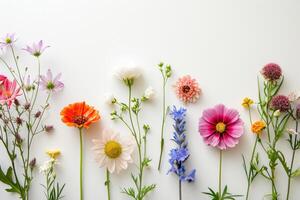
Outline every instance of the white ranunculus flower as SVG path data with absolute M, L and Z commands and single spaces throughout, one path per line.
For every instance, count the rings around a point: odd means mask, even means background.
M 105 103 L 109 105 L 114 105 L 112 104 L 116 103 L 116 99 L 114 95 L 112 94 L 106 93 L 105 96 Z
M 286 130 L 289 134 L 294 135 L 298 135 L 300 133 L 296 132 L 296 130 L 292 129 L 288 129 Z
M 115 76 L 119 79 L 124 81 L 137 79 L 137 78 L 141 76 L 141 69 L 139 67 L 133 66 L 129 66 L 131 67 L 122 67 L 117 69 L 114 74 L 115 74 Z
M 148 100 L 150 100 L 154 98 L 155 94 L 155 91 L 154 90 L 151 86 L 149 87 L 145 90 L 144 95 L 143 97 Z

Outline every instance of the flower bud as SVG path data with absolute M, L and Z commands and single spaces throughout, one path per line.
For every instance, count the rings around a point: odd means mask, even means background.
M 41 111 L 37 111 L 39 112 L 36 112 L 34 116 L 35 118 L 39 118 L 41 115 Z
M 20 126 L 21 125 L 22 125 L 23 120 L 19 117 L 17 117 L 16 120 L 16 124 Z
M 17 145 L 21 145 L 22 144 L 23 140 L 19 134 L 20 133 L 16 133 L 15 137 Z
M 18 99 L 15 99 L 14 102 L 14 103 L 17 108 L 20 104 Z
M 29 104 L 31 103 L 26 103 L 24 106 L 25 111 L 26 110 L 29 110 L 31 105 Z
M 45 125 L 44 128 L 45 132 L 50 133 L 52 130 L 53 132 L 54 127 L 51 125 Z
M 36 158 L 34 158 L 30 161 L 29 165 L 31 169 L 35 168 L 36 164 Z

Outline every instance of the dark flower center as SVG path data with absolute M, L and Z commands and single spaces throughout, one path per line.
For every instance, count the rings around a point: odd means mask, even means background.
M 8 44 L 10 44 L 12 42 L 10 38 L 6 38 L 5 42 Z
M 37 51 L 32 54 L 36 57 L 39 57 L 41 54 L 41 52 Z
M 84 116 L 76 116 L 72 119 L 74 120 L 72 121 L 78 125 L 83 125 L 86 121 L 87 123 L 87 118 Z
M 55 86 L 53 82 L 48 82 L 47 84 L 47 88 L 48 90 L 52 90 L 56 87 Z
M 185 84 L 182 88 L 182 90 L 184 93 L 188 93 L 190 90 L 191 89 L 190 86 L 186 85 Z

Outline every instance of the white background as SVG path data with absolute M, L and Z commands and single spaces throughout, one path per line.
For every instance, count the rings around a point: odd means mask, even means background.
M 175 96 L 171 86 L 179 76 L 190 74 L 198 80 L 204 93 L 197 104 L 188 106 L 187 131 L 191 156 L 188 162 L 189 170 L 194 166 L 197 170 L 197 178 L 195 183 L 183 185 L 183 195 L 185 200 L 209 199 L 201 193 L 207 190 L 207 186 L 217 189 L 218 151 L 206 146 L 197 132 L 197 124 L 203 109 L 221 103 L 239 110 L 249 130 L 248 118 L 246 112 L 240 105 L 242 99 L 246 96 L 257 98 L 256 78 L 262 66 L 269 62 L 277 62 L 282 66 L 286 79 L 282 93 L 286 94 L 290 91 L 299 89 L 300 20 L 299 16 L 300 2 L 296 0 L 229 0 L 225 1 L 209 0 L 190 0 L 186 1 L 172 0 L 153 0 L 149 1 L 135 0 L 87 0 L 83 1 L 69 0 L 2 0 L 0 4 L 1 10 L 0 14 L 1 24 L 0 33 L 15 32 L 18 38 L 17 46 L 22 48 L 25 44 L 42 39 L 51 46 L 42 57 L 43 73 L 51 66 L 54 73 L 62 72 L 65 85 L 64 91 L 54 96 L 48 118 L 48 122 L 55 125 L 55 133 L 48 135 L 40 135 L 34 142 L 34 154 L 40 164 L 48 158 L 43 151 L 49 148 L 60 148 L 62 152 L 58 173 L 60 180 L 66 182 L 65 200 L 79 200 L 79 172 L 78 168 L 79 154 L 79 140 L 77 131 L 62 124 L 59 115 L 60 110 L 69 103 L 83 100 L 100 110 L 102 117 L 101 123 L 93 126 L 85 135 L 84 186 L 86 200 L 107 199 L 104 184 L 104 172 L 94 161 L 91 140 L 98 137 L 103 127 L 112 127 L 126 135 L 128 130 L 110 120 L 109 114 L 110 110 L 104 103 L 103 94 L 107 92 L 114 93 L 123 98 L 127 94 L 124 86 L 117 80 L 111 76 L 113 67 L 134 63 L 144 68 L 144 75 L 135 88 L 136 95 L 140 95 L 148 85 L 154 86 L 158 94 L 154 102 L 147 105 L 144 110 L 143 120 L 153 125 L 149 140 L 149 152 L 153 160 L 152 167 L 147 171 L 146 182 L 158 184 L 155 192 L 148 196 L 148 199 L 177 199 L 177 177 L 165 174 L 169 167 L 166 155 L 163 161 L 163 169 L 161 173 L 156 172 L 159 149 L 159 144 L 161 109 L 161 77 L 155 65 L 162 60 L 171 64 L 174 70 L 174 75 L 170 81 L 167 99 L 169 104 L 181 105 Z M 229 186 L 231 192 L 235 194 L 244 194 L 246 189 L 246 181 L 242 166 L 242 152 L 248 157 L 255 137 L 247 131 L 236 148 L 224 153 L 224 169 L 223 182 Z M 132 184 L 129 174 L 132 167 L 128 171 L 112 178 L 112 200 L 128 199 L 120 192 L 120 188 Z M 251 199 L 262 199 L 270 190 L 270 185 L 260 177 L 253 183 Z M 45 179 L 36 172 L 31 193 L 31 200 L 44 199 L 41 185 Z M 284 200 L 287 181 L 281 168 L 278 172 L 278 187 Z M 165 154 L 172 146 L 170 139 L 172 131 L 170 118 L 167 120 Z M 299 199 L 300 180 L 296 178 L 293 182 L 291 200 Z M 4 186 L 0 183 L 0 199 L 8 200 L 17 198 L 3 191 Z M 2 167 L 7 167 L 6 156 L 2 148 L 0 158 Z M 288 147 L 284 141 L 280 147 L 288 152 Z M 36 67 L 33 59 L 29 68 L 34 71 Z M 297 155 L 296 167 L 300 165 L 300 160 Z M 27 63 L 31 57 L 24 57 Z M 22 58 L 27 54 L 20 52 Z

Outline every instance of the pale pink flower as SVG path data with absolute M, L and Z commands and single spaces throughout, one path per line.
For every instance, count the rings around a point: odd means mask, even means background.
M 223 104 L 219 104 L 212 108 L 204 110 L 203 114 L 199 122 L 199 129 L 200 135 L 204 138 L 204 142 L 208 145 L 219 148 L 219 149 L 223 150 L 234 147 L 238 143 L 240 138 L 244 132 L 243 122 L 240 118 L 237 110 L 233 109 L 226 108 Z
M 31 54 L 32 55 L 36 57 L 38 57 L 43 53 L 46 48 L 51 47 L 49 46 L 44 46 L 43 42 L 41 39 L 38 43 L 34 43 L 30 46 L 27 45 L 26 48 L 22 49 L 24 50 Z
M 10 107 L 13 102 L 17 97 L 21 95 L 20 90 L 21 88 L 17 86 L 17 83 L 15 79 L 13 82 L 12 82 L 7 79 L 6 79 L 3 84 L 1 88 L 0 89 L 0 102 L 2 105 L 6 104 Z
M 40 78 L 41 79 L 40 83 L 40 87 L 44 90 L 48 91 L 49 92 L 57 92 L 63 89 L 64 85 L 60 80 L 61 76 L 61 73 L 60 73 L 55 77 L 53 78 L 52 72 L 49 68 L 46 75 L 41 75 Z
M 0 49 L 4 49 L 3 50 L 10 45 L 11 45 L 16 41 L 15 36 L 15 34 L 13 33 L 7 33 L 4 37 L 0 38 Z
M 201 90 L 197 81 L 189 75 L 187 75 L 178 79 L 178 80 L 175 86 L 175 91 L 178 98 L 185 103 L 194 103 L 199 99 L 201 92 Z

